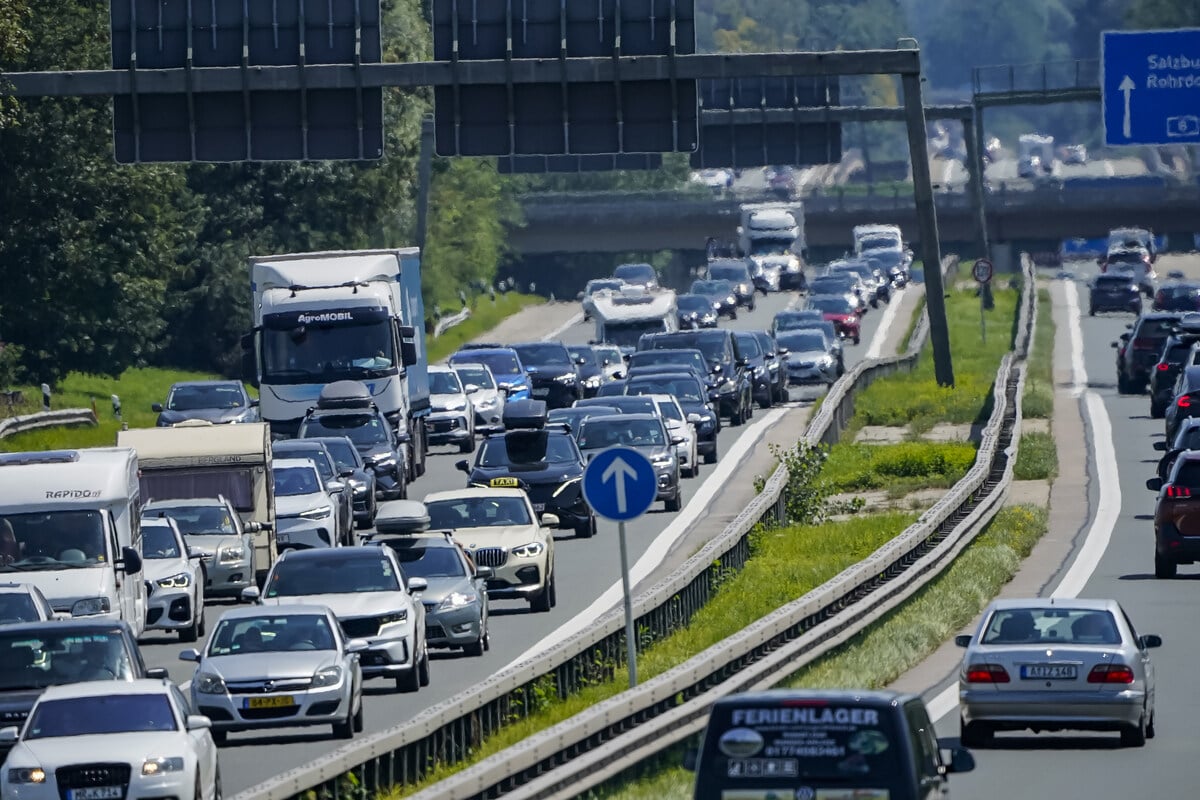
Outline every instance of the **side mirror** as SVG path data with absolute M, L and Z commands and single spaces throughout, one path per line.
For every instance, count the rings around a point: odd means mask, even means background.
M 495 572 L 493 568 L 488 566 L 480 566 L 476 568 L 476 577 L 485 580 L 493 578 L 495 576 Z
M 1160 491 L 1163 485 L 1163 479 L 1156 477 L 1147 479 L 1146 484 L 1146 489 L 1153 491 Z
M 350 469 L 344 469 L 339 472 L 339 477 L 344 478 L 351 478 L 354 474 L 354 470 Z
M 674 436 L 670 438 L 670 443 L 673 445 L 679 445 L 683 444 L 687 441 L 684 437 Z
M 972 639 L 972 635 L 956 635 L 954 639 L 955 645 L 962 648 L 967 648 L 970 644 Z
M 550 513 L 544 513 L 540 515 L 541 527 L 554 528 L 560 526 L 560 519 L 556 514 Z
M 162 403 L 153 403 L 151 406 L 152 411 L 158 413 L 162 413 L 164 409 Z
M 612 374 L 612 378 L 615 380 L 624 380 L 624 373 L 620 372 L 621 371 L 617 371 Z
M 455 462 L 455 468 L 460 471 L 466 473 L 470 474 L 470 465 L 468 460 L 463 459 Z
M 1139 641 L 1143 649 L 1157 648 L 1162 646 L 1163 642 L 1161 636 L 1150 634 L 1139 636 Z
M 142 559 L 137 550 L 131 547 L 124 547 L 121 552 L 122 558 L 121 567 L 126 575 L 133 575 L 142 572 Z
M 251 603 L 258 603 L 261 599 L 261 594 L 259 588 L 252 586 L 242 590 L 240 597 L 242 602 Z
M 789 348 L 784 347 L 780 347 L 776 350 L 779 356 L 787 356 L 790 352 Z
M 242 336 L 240 341 L 242 350 L 240 361 L 242 381 L 256 388 L 260 385 L 258 373 L 257 351 L 254 333 L 249 333 Z
M 4 728 L 0 728 L 0 743 L 10 744 L 17 742 L 19 735 L 19 727 L 6 727 Z
M 697 748 L 692 747 L 686 749 L 683 756 L 683 768 L 689 771 L 695 771 L 697 767 L 699 755 Z
M 469 395 L 476 393 L 480 390 L 481 387 L 475 384 L 466 384 L 464 387 L 464 392 Z
M 348 653 L 354 653 L 366 651 L 370 645 L 368 641 L 364 639 L 351 639 L 346 643 L 345 650 Z
M 201 659 L 201 655 L 197 649 L 191 648 L 180 652 L 178 657 L 180 661 L 191 662 L 198 663 Z
M 1155 441 L 1152 445 L 1153 449 L 1160 452 L 1164 452 L 1168 450 L 1167 444 L 1165 440 L 1161 440 L 1159 441 Z
M 261 402 L 259 398 L 251 398 L 249 405 L 252 409 L 253 408 L 259 407 Z
M 425 578 L 417 577 L 413 577 L 408 580 L 408 587 L 410 594 L 426 591 L 428 588 L 428 583 Z
M 945 766 L 947 773 L 956 774 L 970 772 L 974 770 L 976 765 L 973 757 L 969 750 L 961 747 L 941 747 L 941 742 L 939 742 L 940 749 L 947 749 L 950 753 L 950 757 Z
M 764 358 L 767 360 L 774 360 L 776 356 L 775 353 L 769 352 L 765 353 L 764 354 Z
M 711 372 L 714 374 L 720 374 L 723 368 L 721 364 L 717 364 L 711 367 Z
M 687 414 L 687 422 L 694 424 L 700 424 L 704 421 L 700 414 L 693 413 Z
M 204 555 L 200 552 L 198 552 L 189 547 L 187 553 L 189 560 L 202 559 Z
M 332 480 L 325 483 L 325 488 L 328 493 L 337 494 L 344 492 L 346 488 L 346 484 L 341 481 L 332 481 Z
M 164 668 L 151 668 L 146 670 L 146 677 L 149 679 L 164 680 L 169 678 L 168 671 Z
M 1119 343 L 1115 341 L 1111 343 L 1111 347 L 1114 348 L 1119 348 Z
M 587 361 L 584 357 L 580 356 L 575 359 L 574 362 L 577 365 L 582 366 L 586 365 Z
M 736 366 L 741 367 L 745 367 L 749 364 L 749 360 L 745 358 L 740 358 L 735 361 Z
M 401 358 L 403 365 L 407 367 L 415 365 L 418 361 L 416 337 L 416 328 L 413 326 L 398 326 L 400 340 Z
M 243 526 L 246 533 L 258 533 L 264 530 L 265 526 L 261 523 L 257 521 L 250 521 Z
M 212 729 L 212 723 L 209 717 L 201 715 L 188 715 L 186 719 L 186 729 L 189 731 L 208 729 Z

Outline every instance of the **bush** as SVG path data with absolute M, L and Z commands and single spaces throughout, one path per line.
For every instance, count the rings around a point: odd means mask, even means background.
M 14 344 L 0 343 L 0 389 L 9 389 L 21 383 L 24 375 L 24 371 L 20 364 L 24 349 Z
M 1053 480 L 1057 475 L 1057 454 L 1054 440 L 1051 434 L 1040 432 L 1030 432 L 1022 435 L 1019 442 L 1018 455 L 1014 470 L 1014 478 L 1018 480 Z
M 833 492 L 846 492 L 885 488 L 898 488 L 911 489 L 945 485 L 959 479 L 973 464 L 976 453 L 975 444 L 968 442 L 906 442 L 892 445 L 858 444 L 843 444 L 833 448 L 820 480 Z

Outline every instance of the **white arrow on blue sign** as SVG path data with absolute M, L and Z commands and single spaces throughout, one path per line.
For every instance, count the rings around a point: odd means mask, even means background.
M 613 521 L 626 521 L 640 516 L 646 512 L 658 497 L 657 477 L 650 461 L 640 451 L 625 447 L 613 447 L 601 451 L 594 456 L 588 464 L 583 475 L 582 486 L 584 496 L 592 510 L 598 515 Z
M 1101 91 L 1106 146 L 1189 144 L 1200 143 L 1200 104 L 1196 99 L 1200 94 L 1200 28 L 1146 31 L 1103 31 L 1101 38 Z

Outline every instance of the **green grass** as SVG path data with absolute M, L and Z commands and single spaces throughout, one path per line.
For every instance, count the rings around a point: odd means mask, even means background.
M 872 689 L 886 687 L 922 661 L 950 637 L 968 625 L 1013 576 L 1047 529 L 1048 511 L 1027 505 L 1001 509 L 985 531 L 941 574 L 905 603 L 844 645 L 783 681 L 781 686 L 813 688 L 855 688 Z M 673 765 L 652 774 L 591 795 L 611 800 L 684 800 L 690 798 L 694 775 Z
M 638 663 L 639 680 L 643 682 L 674 667 L 816 587 L 868 556 L 915 521 L 916 514 L 892 512 L 835 523 L 755 531 L 752 537 L 753 556 L 741 571 L 727 578 L 707 605 L 694 616 L 690 624 L 643 650 Z M 628 688 L 625 671 L 620 668 L 613 679 L 602 680 L 563 700 L 554 696 L 553 683 L 548 681 L 541 709 L 507 726 L 487 740 L 465 761 L 451 765 L 439 765 L 420 785 L 398 786 L 379 795 L 383 798 L 401 798 L 455 773 L 530 736 L 567 719 Z
M 462 345 L 495 328 L 500 322 L 529 306 L 544 303 L 545 298 L 513 292 L 509 292 L 501 295 L 497 295 L 494 303 L 489 297 L 479 296 L 472 303 L 472 316 L 462 323 L 448 330 L 438 338 L 427 337 L 428 359 L 430 363 L 437 363 L 448 357 Z
M 154 426 L 157 414 L 151 410 L 151 404 L 164 401 L 170 385 L 178 381 L 214 379 L 220 376 L 202 373 L 151 368 L 135 368 L 128 370 L 118 378 L 72 373 L 66 377 L 51 399 L 51 409 L 90 408 L 95 404 L 99 425 L 95 427 L 62 427 L 28 432 L 0 440 L 0 451 L 32 451 L 65 448 L 113 446 L 121 423 L 112 413 L 111 395 L 119 395 L 124 422 L 131 427 Z M 22 413 L 40 412 L 40 388 L 22 387 L 28 404 Z
M 977 447 L 972 442 L 928 442 L 912 441 L 885 445 L 850 443 L 839 444 L 832 448 L 821 473 L 820 481 L 836 493 L 881 489 L 901 495 L 920 488 L 949 487 L 959 480 L 974 463 Z
M 903 354 L 907 353 L 918 324 L 922 316 L 925 309 L 926 300 L 923 294 L 918 300 L 916 307 L 898 347 L 896 353 Z
M 982 340 L 979 301 L 973 290 L 951 289 L 945 302 L 955 377 L 955 387 L 939 387 L 934 376 L 932 348 L 927 346 L 913 371 L 875 383 L 856 398 L 857 425 L 909 426 L 914 433 L 924 432 L 939 422 L 961 424 L 982 421 L 990 411 L 990 397 L 996 369 L 1001 358 L 1011 348 L 1013 323 L 1019 298 L 1018 289 L 997 285 L 993 291 L 995 308 L 985 313 L 986 343 Z M 970 272 L 968 262 L 960 266 L 960 277 Z M 946 285 L 953 286 L 957 280 L 951 279 Z
M 1051 299 L 1048 289 L 1038 289 L 1038 307 L 1034 339 L 1027 363 L 1028 369 L 1022 403 L 1022 415 L 1027 418 L 1050 419 L 1053 412 L 1053 356 L 1055 329 L 1052 313 Z
M 1055 443 L 1052 435 L 1044 432 L 1029 432 L 1021 434 L 1017 460 L 1014 466 L 1014 479 L 1019 480 L 1052 480 L 1057 476 L 1058 464 Z

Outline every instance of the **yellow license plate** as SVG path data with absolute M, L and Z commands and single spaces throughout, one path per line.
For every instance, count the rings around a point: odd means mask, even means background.
M 498 477 L 490 480 L 488 485 L 492 488 L 519 488 L 519 480 L 513 477 Z
M 244 707 L 250 709 L 260 709 L 289 707 L 295 705 L 295 699 L 291 696 L 270 696 L 266 697 L 255 697 L 246 699 Z

